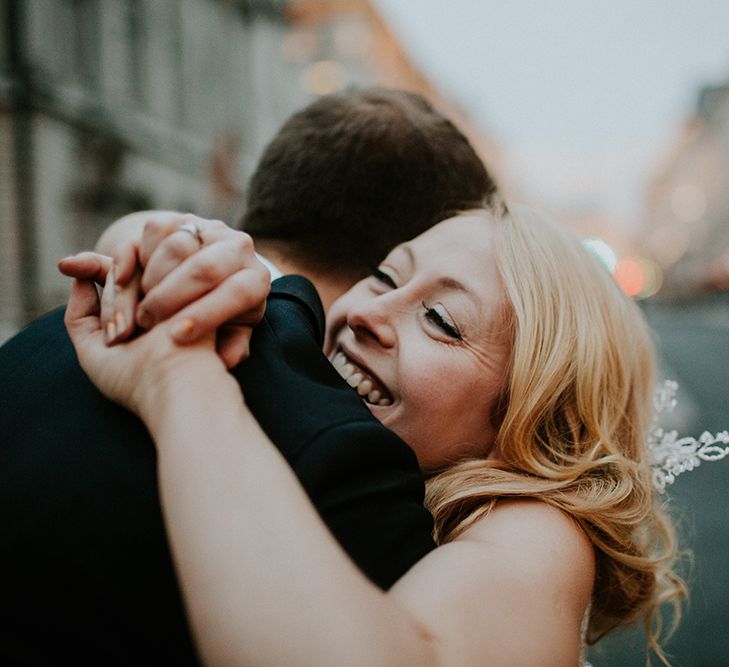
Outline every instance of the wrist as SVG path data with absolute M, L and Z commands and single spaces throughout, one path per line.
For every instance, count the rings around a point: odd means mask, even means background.
M 208 352 L 197 354 L 176 355 L 168 360 L 144 381 L 140 381 L 134 399 L 135 411 L 146 425 L 152 435 L 163 429 L 172 420 L 179 419 L 186 411 L 200 406 L 201 402 L 211 400 L 228 386 L 234 387 L 240 393 L 239 387 L 217 356 Z

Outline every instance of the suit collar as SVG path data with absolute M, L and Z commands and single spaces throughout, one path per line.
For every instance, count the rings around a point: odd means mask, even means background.
M 317 338 L 323 345 L 325 326 L 325 316 L 320 298 L 313 284 L 306 278 L 300 275 L 286 275 L 272 281 L 270 297 L 286 298 L 298 301 L 306 306 L 308 314 L 317 334 Z

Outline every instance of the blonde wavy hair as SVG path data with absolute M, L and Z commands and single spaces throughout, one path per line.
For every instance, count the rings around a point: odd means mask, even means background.
M 490 223 L 499 226 L 495 256 L 508 300 L 504 324 L 513 344 L 503 393 L 493 414 L 501 460 L 465 460 L 435 475 L 426 482 L 426 504 L 435 517 L 435 540 L 448 543 L 491 508 L 500 497 L 535 497 L 570 514 L 595 546 L 596 568 L 588 641 L 593 644 L 609 631 L 644 617 L 649 647 L 668 665 L 659 642 L 663 627 L 660 608 L 665 601 L 674 603 L 672 631 L 680 618 L 680 600 L 687 595 L 684 583 L 673 570 L 676 553 L 675 531 L 652 486 L 645 442 L 651 417 L 654 374 L 653 345 L 645 322 L 637 306 L 624 295 L 604 266 L 570 233 L 528 207 L 512 204 L 483 214 Z

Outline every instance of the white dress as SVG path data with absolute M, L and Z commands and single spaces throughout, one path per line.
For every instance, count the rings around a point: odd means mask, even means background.
M 591 603 L 586 609 L 581 623 L 580 634 L 580 649 L 578 663 L 578 667 L 593 667 L 590 662 L 587 661 L 587 635 L 589 624 L 591 608 Z

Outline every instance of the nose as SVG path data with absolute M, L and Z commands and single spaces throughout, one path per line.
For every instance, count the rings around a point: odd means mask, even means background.
M 347 324 L 354 333 L 356 338 L 362 341 L 368 341 L 375 342 L 384 347 L 394 347 L 397 341 L 394 306 L 385 294 L 362 301 L 351 307 L 347 314 Z

